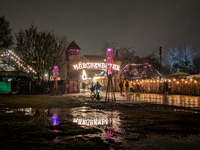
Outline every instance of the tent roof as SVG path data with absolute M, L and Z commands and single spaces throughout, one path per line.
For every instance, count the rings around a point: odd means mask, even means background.
M 200 78 L 200 74 L 194 74 L 196 75 L 191 75 L 187 76 L 187 79 L 196 78 Z
M 184 72 L 178 72 L 170 74 L 171 75 L 186 76 L 190 75 L 189 74 Z

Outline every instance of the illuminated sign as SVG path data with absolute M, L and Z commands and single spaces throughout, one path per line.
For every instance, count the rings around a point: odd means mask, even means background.
M 94 63 L 90 62 L 86 63 L 79 62 L 78 64 L 73 65 L 74 69 L 78 69 L 76 70 L 83 69 L 107 69 L 107 67 L 111 68 L 114 70 L 120 71 L 120 66 L 116 64 L 114 64 L 108 63 L 108 66 L 107 65 L 107 63 Z

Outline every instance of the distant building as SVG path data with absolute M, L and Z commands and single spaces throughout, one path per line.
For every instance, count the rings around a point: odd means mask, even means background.
M 66 50 L 65 53 L 65 60 L 67 65 L 66 67 L 67 73 L 66 71 L 67 77 L 67 79 L 78 79 L 79 75 L 78 76 L 78 71 L 74 70 L 73 68 L 73 64 L 78 63 L 76 62 L 80 61 L 80 52 L 81 48 L 76 44 L 74 40 L 69 44 L 69 45 Z

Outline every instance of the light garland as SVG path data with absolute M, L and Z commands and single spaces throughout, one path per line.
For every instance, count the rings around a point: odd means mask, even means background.
M 144 65 L 148 66 L 160 76 L 162 76 L 162 74 L 155 69 L 154 70 L 153 66 L 147 63 L 143 63 L 145 64 L 128 64 L 123 68 L 123 72 L 129 65 L 132 66 L 143 66 L 141 65 L 146 66 Z
M 15 54 L 15 53 L 10 50 L 9 50 L 5 52 L 2 53 L 4 54 L 1 54 L 2 57 L 8 55 L 9 57 L 9 53 L 10 54 L 14 55 L 10 57 L 10 58 L 23 68 L 28 74 L 30 70 L 31 71 L 36 74 L 38 72 L 34 72 L 36 71 L 31 68 L 32 67 L 27 66 L 29 67 L 27 69 L 24 65 L 23 67 L 23 64 L 18 61 L 22 61 L 22 59 L 21 59 L 16 55 Z

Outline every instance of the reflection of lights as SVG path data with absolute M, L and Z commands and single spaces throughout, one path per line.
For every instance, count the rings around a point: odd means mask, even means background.
M 50 119 L 52 123 L 52 125 L 59 125 L 60 122 L 57 116 L 57 114 L 54 114 Z
M 74 118 L 73 121 L 74 123 L 78 123 L 78 125 L 85 125 L 89 126 L 94 125 L 107 125 L 108 123 L 108 119 L 82 119 Z M 113 123 L 115 123 L 114 120 Z
M 54 142 L 60 142 L 60 141 L 57 136 L 54 140 Z
M 57 133 L 61 130 L 55 130 L 57 129 L 51 131 L 53 131 L 53 132 Z
M 107 135 L 108 137 L 112 137 L 114 132 L 113 129 L 108 129 L 107 131 Z

